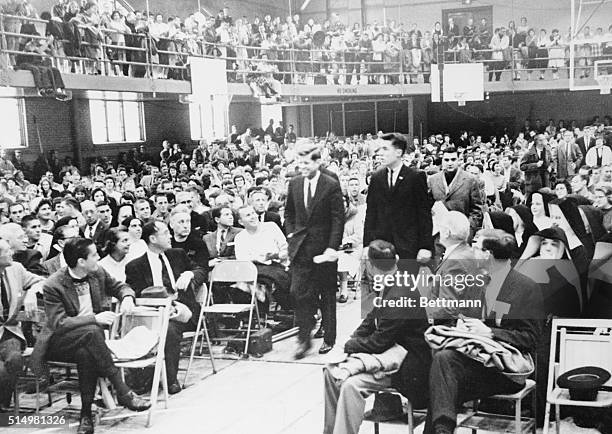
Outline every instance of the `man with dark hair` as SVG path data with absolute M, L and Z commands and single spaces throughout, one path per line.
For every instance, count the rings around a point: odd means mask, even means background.
M 386 362 L 392 361 L 394 366 L 402 366 L 396 375 L 377 373 L 353 369 L 348 362 L 335 365 L 329 365 L 324 368 L 325 396 L 325 412 L 324 433 L 358 433 L 364 414 L 366 398 L 373 393 L 393 386 L 399 388 L 416 408 L 424 406 L 427 401 L 427 375 L 431 361 L 431 352 L 422 336 L 429 325 L 424 307 L 417 307 L 400 310 L 380 306 L 383 300 L 404 300 L 409 299 L 417 306 L 418 292 L 412 290 L 408 287 L 402 287 L 396 284 L 373 287 L 377 292 L 365 302 L 364 306 L 372 304 L 372 308 L 366 317 L 345 344 L 344 351 L 349 355 L 358 353 L 363 354 L 380 355 L 384 353 Z M 367 249 L 366 272 L 370 278 L 382 281 L 398 272 L 398 257 L 392 244 L 382 240 L 372 240 Z M 401 402 L 396 406 L 401 410 Z
M 22 218 L 21 225 L 28 239 L 26 243 L 26 248 L 36 250 L 41 253 L 41 260 L 44 261 L 48 256 L 50 251 L 52 240 L 52 236 L 42 232 L 41 224 L 38 218 L 33 215 L 27 215 Z
M 95 243 L 98 249 L 101 249 L 106 229 L 99 218 L 95 202 L 90 200 L 86 200 L 80 203 L 83 216 L 85 220 L 85 225 L 80 228 L 85 238 L 90 239 Z
M 306 142 L 297 147 L 298 165 L 301 175 L 293 178 L 289 183 L 285 214 L 285 219 L 292 273 L 291 292 L 296 302 L 295 316 L 299 331 L 298 337 L 299 347 L 295 355 L 296 359 L 304 358 L 311 346 L 310 334 L 315 324 L 314 315 L 319 305 L 322 312 L 322 324 L 324 331 L 324 342 L 318 352 L 324 354 L 330 351 L 335 343 L 336 335 L 336 305 L 335 294 L 337 287 L 337 251 L 342 239 L 344 224 L 344 210 L 341 187 L 338 181 L 320 171 L 321 159 L 320 151 L 314 143 Z
M 14 202 L 16 203 L 9 204 L 9 217 L 10 221 L 17 224 L 21 224 L 21 221 L 25 214 L 25 208 L 23 204 L 19 202 Z
M 408 147 L 408 143 L 403 135 L 395 133 L 382 135 L 382 144 L 378 152 L 383 158 L 383 167 L 372 175 L 368 191 L 366 213 L 364 229 L 364 246 L 376 239 L 381 239 L 392 243 L 397 251 L 400 259 L 415 259 L 420 262 L 426 262 L 431 260 L 433 249 L 431 207 L 428 196 L 426 177 L 425 173 L 408 167 L 403 164 L 402 158 Z
M 535 138 L 534 143 L 523 156 L 520 163 L 520 168 L 525 174 L 525 194 L 528 200 L 531 193 L 535 192 L 542 188 L 550 187 L 550 176 L 553 171 L 553 165 L 552 154 L 546 138 L 543 134 L 538 134 Z M 582 155 L 586 155 L 586 151 Z
M 47 275 L 51 275 L 61 268 L 66 267 L 66 262 L 62 253 L 68 239 L 79 237 L 79 229 L 75 226 L 64 225 L 57 228 L 54 233 L 52 247 L 58 253 L 50 259 L 44 261 L 42 265 Z
M 167 194 L 162 193 L 154 195 L 154 202 L 155 210 L 152 215 L 153 220 L 161 221 L 168 224 L 170 215 L 169 208 L 169 203 Z
M 472 234 L 476 232 L 481 226 L 483 215 L 483 205 L 478 179 L 460 168 L 460 162 L 457 150 L 453 147 L 449 147 L 443 152 L 442 165 L 443 170 L 429 177 L 428 182 L 429 188 L 434 200 L 442 202 L 447 209 L 461 212 L 469 218 Z
M 113 215 L 112 214 L 112 209 L 108 201 L 101 201 L 96 204 L 96 208 L 100 224 L 103 226 L 105 231 L 111 227 Z
M 133 411 L 144 411 L 150 407 L 151 403 L 132 392 L 122 379 L 119 369 L 114 365 L 111 353 L 105 343 L 104 328 L 110 327 L 116 319 L 116 314 L 111 309 L 111 298 L 114 297 L 121 301 L 120 313 L 130 313 L 134 306 L 134 292 L 129 286 L 114 279 L 103 268 L 98 266 L 99 256 L 93 241 L 81 238 L 73 238 L 67 242 L 63 251 L 67 265 L 48 278 L 43 286 L 47 322 L 42 332 L 38 337 L 32 357 L 31 368 L 39 376 L 49 373 L 43 361 L 48 360 L 77 363 L 81 401 L 81 413 L 78 433 L 94 433 L 92 406 L 98 378 L 107 377 L 117 393 L 119 403 Z
M 219 258 L 231 258 L 235 256 L 234 250 L 234 241 L 235 237 L 242 229 L 234 227 L 235 219 L 232 209 L 228 206 L 221 206 L 215 208 L 211 211 L 211 215 L 216 225 L 217 229 L 213 232 L 209 233 L 204 236 L 204 241 L 208 248 L 209 256 L 211 260 Z
M 484 295 L 484 322 L 477 318 L 464 318 L 462 322 L 462 330 L 508 344 L 535 359 L 536 346 L 542 334 L 543 314 L 541 292 L 538 285 L 531 279 L 513 269 L 510 260 L 516 249 L 516 242 L 513 236 L 501 230 L 479 230 L 474 239 L 474 246 L 480 260 L 484 262 L 491 278 Z M 457 408 L 464 402 L 499 394 L 511 394 L 521 390 L 525 383 L 525 379 L 509 378 L 499 370 L 489 367 L 453 349 L 443 349 L 434 353 L 429 378 L 430 402 L 424 433 L 452 434 L 456 426 Z M 542 381 L 545 385 L 546 380 L 538 378 L 537 382 Z
M 192 262 L 183 249 L 172 249 L 170 230 L 164 222 L 152 221 L 144 225 L 142 231 L 142 238 L 147 245 L 147 253 L 133 260 L 126 265 L 126 281 L 134 290 L 138 298 L 144 289 L 153 286 L 164 286 L 169 294 L 177 294 L 179 302 L 191 311 L 191 319 L 180 323 L 178 319 L 172 319 L 169 323 L 165 348 L 166 373 L 168 382 L 168 393 L 173 394 L 182 391 L 177 379 L 178 366 L 180 357 L 180 344 L 183 331 L 195 329 L 197 318 L 199 318 L 199 307 L 195 297 L 200 286 L 205 282 L 207 275 L 206 270 Z

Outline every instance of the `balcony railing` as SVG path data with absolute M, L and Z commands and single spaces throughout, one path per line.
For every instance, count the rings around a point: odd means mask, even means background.
M 51 40 L 47 37 L 18 33 L 7 27 L 7 23 L 33 23 L 41 29 L 48 21 L 31 18 L 0 14 L 0 51 L 8 55 L 10 66 L 19 70 L 19 61 L 35 58 L 66 73 L 163 79 L 190 80 L 188 67 L 189 57 L 225 59 L 228 81 L 236 83 L 261 84 L 262 79 L 289 85 L 360 85 L 392 84 L 405 85 L 429 82 L 431 64 L 481 62 L 485 65 L 485 75 L 490 80 L 554 80 L 568 77 L 570 66 L 568 45 L 532 50 L 513 48 L 504 51 L 463 49 L 444 50 L 442 43 L 429 49 L 399 49 L 392 51 L 367 51 L 356 49 L 296 48 L 296 44 L 271 47 L 247 46 L 207 42 L 202 37 L 177 39 L 154 38 L 148 33 L 127 34 L 104 28 L 79 26 L 83 38 L 80 43 L 79 56 L 64 55 L 70 43 L 74 47 L 74 41 L 62 40 Z M 593 63 L 597 60 L 612 60 L 612 40 L 607 45 L 611 49 L 601 50 L 606 44 L 600 43 L 596 55 L 588 54 L 592 49 L 580 50 L 575 60 L 575 77 L 586 78 L 593 77 Z M 24 51 L 21 47 L 29 40 L 37 41 L 45 48 L 38 51 Z M 126 45 L 119 45 L 111 41 L 113 34 L 123 36 Z M 582 42 L 580 46 L 592 46 L 596 43 Z

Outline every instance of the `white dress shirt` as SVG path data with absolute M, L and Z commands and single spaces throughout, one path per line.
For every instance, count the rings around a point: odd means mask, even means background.
M 160 254 L 157 254 L 148 249 L 146 253 L 148 258 L 151 269 L 153 282 L 153 286 L 163 286 L 162 269 L 162 264 L 160 258 Z M 176 281 L 173 272 L 166 255 L 162 253 L 161 256 L 163 258 L 164 262 L 172 287 L 173 288 L 168 288 L 174 290 L 176 286 Z
M 273 254 L 277 254 L 282 257 L 286 257 L 288 245 L 284 235 L 275 222 L 265 222 L 260 224 L 258 230 L 254 233 L 250 233 L 246 230 L 240 231 L 235 238 L 235 252 L 237 260 L 246 261 L 257 261 L 266 264 L 271 264 L 272 261 L 264 261 L 263 259 L 268 253 Z M 285 266 L 287 261 L 282 261 Z

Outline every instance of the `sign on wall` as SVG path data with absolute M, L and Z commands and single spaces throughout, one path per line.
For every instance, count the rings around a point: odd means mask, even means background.
M 214 59 L 190 57 L 189 63 L 191 70 L 192 100 L 210 100 L 211 96 L 228 96 L 228 90 L 226 68 L 226 61 L 221 59 Z
M 458 102 L 462 103 L 466 101 L 480 101 L 484 100 L 484 65 L 481 63 L 470 63 L 468 64 L 447 64 L 443 65 L 442 100 L 440 98 L 440 75 L 438 65 L 434 64 L 431 65 L 431 102 Z

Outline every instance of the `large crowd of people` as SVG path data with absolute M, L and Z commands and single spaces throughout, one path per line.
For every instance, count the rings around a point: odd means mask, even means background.
M 314 19 L 303 20 L 299 14 L 285 17 L 232 17 L 229 8 L 224 8 L 214 17 L 197 12 L 184 17 L 166 16 L 159 12 L 112 10 L 111 3 L 61 1 L 40 15 L 42 26 L 46 22 L 45 39 L 29 25 L 22 26 L 20 21 L 6 20 L 5 30 L 14 33 L 25 33 L 39 37 L 32 40 L 8 35 L 8 49 L 57 57 L 56 65 L 60 71 L 140 77 L 189 79 L 188 55 L 218 57 L 226 60 L 229 80 L 241 82 L 271 81 L 289 84 L 406 84 L 429 81 L 431 65 L 444 62 L 486 62 L 490 80 L 500 80 L 503 70 L 511 70 L 513 80 L 537 78 L 544 79 L 548 70 L 552 79 L 566 78 L 570 65 L 568 44 L 571 38 L 568 29 L 547 29 L 523 16 L 518 23 L 510 21 L 507 26 L 495 27 L 485 18 L 470 19 L 462 29 L 451 17 L 446 23 L 435 22 L 430 30 L 392 20 L 346 26 L 337 13 L 322 22 Z M 612 24 L 609 28 L 583 26 L 576 35 L 576 77 L 592 77 L 594 61 L 612 58 Z M 7 13 L 32 18 L 39 18 L 36 12 L 26 1 L 16 10 Z
M 356 433 L 361 425 L 365 395 L 394 385 L 417 406 L 429 407 L 426 432 L 449 433 L 455 428 L 457 405 L 469 399 L 520 390 L 527 375 L 517 381 L 449 350 L 431 353 L 423 336 L 429 319 L 508 344 L 535 359 L 539 406 L 545 402 L 551 317 L 611 318 L 610 283 L 589 279 L 589 264 L 596 258 L 597 243 L 609 243 L 612 226 L 612 147 L 610 116 L 595 117 L 581 128 L 576 122 L 527 120 L 517 136 L 483 137 L 471 132 L 432 135 L 422 141 L 396 133 L 299 139 L 292 128 L 271 120 L 268 126 L 239 132 L 234 128 L 225 142 L 201 141 L 192 149 L 165 140 L 159 149 L 142 144 L 112 161 L 101 157 L 82 170 L 68 156 L 62 162 L 52 150 L 32 164 L 23 160 L 22 152 L 0 152 L 0 268 L 2 275 L 0 338 L 0 408 L 9 408 L 16 379 L 23 369 L 22 346 L 35 346 L 30 368 L 44 379 L 48 360 L 77 363 L 82 405 L 80 432 L 93 432 L 92 410 L 97 378 L 107 376 L 123 406 L 141 412 L 151 404 L 124 382 L 105 345 L 103 330 L 115 320 L 109 297 L 117 299 L 120 313 L 134 309 L 134 299 L 146 295 L 151 287 L 164 287 L 177 298 L 164 349 L 169 393 L 181 392 L 177 377 L 182 332 L 195 328 L 200 308 L 193 289 L 205 282 L 212 267 L 228 258 L 255 262 L 262 285 L 256 288 L 260 315 L 268 313 L 273 303 L 294 314 L 299 331 L 296 359 L 309 356 L 317 311 L 321 312 L 321 324 L 313 339 L 323 339 L 318 353 L 327 354 L 336 344 L 336 303 L 346 303 L 353 282 L 367 283 L 377 275 L 393 275 L 399 268 L 414 272 L 424 265 L 439 273 L 474 273 L 485 268 L 511 312 L 496 312 L 485 288 L 458 291 L 454 286 L 437 282 L 430 294 L 432 299 L 486 299 L 488 309 L 415 310 L 410 318 L 379 317 L 373 310 L 343 348 L 348 355 L 388 353 L 397 374 L 389 377 L 362 370 L 352 358 L 325 371 L 326 396 L 325 433 Z M 542 281 L 528 271 L 531 257 L 555 268 L 558 262 L 571 271 L 553 274 L 562 281 Z M 42 331 L 17 321 L 15 313 L 23 307 L 28 315 L 35 312 L 42 305 L 47 318 Z M 248 300 L 250 288 L 223 288 L 214 298 L 239 303 Z M 414 369 L 427 373 L 415 378 Z

